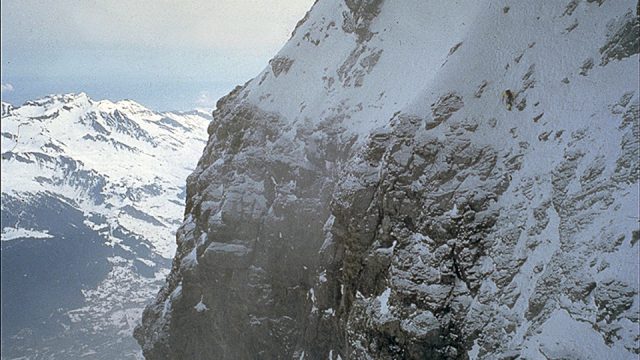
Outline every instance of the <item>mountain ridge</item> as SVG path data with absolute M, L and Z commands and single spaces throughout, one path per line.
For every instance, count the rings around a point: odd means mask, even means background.
M 148 298 L 161 284 L 175 247 L 172 233 L 182 219 L 184 181 L 190 170 L 189 165 L 199 154 L 206 139 L 206 127 L 211 120 L 211 115 L 198 110 L 190 112 L 155 112 L 131 100 L 113 102 L 108 100 L 94 101 L 84 93 L 53 95 L 26 102 L 18 107 L 2 102 L 2 255 L 3 321 L 2 356 L 53 357 L 76 357 L 93 352 L 97 358 L 140 358 L 139 351 L 130 335 Z

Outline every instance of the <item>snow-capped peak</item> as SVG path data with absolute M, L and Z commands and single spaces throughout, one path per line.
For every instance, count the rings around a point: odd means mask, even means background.
M 174 246 L 171 233 L 163 228 L 180 216 L 184 182 L 194 161 L 199 155 L 206 139 L 206 126 L 211 118 L 199 113 L 184 115 L 172 112 L 155 112 L 131 100 L 113 102 L 108 100 L 94 101 L 84 93 L 53 95 L 27 102 L 21 107 L 14 108 L 3 104 L 2 141 L 3 166 L 2 179 L 2 192 L 9 194 L 53 192 L 85 204 L 87 212 L 98 212 L 122 222 L 128 217 L 112 211 L 129 205 L 162 221 L 141 221 L 134 215 L 128 228 L 137 230 L 141 236 L 152 238 L 160 254 L 169 257 Z M 80 170 L 90 173 L 93 180 L 72 181 L 74 174 Z M 166 206 L 175 207 L 173 216 L 166 216 Z M 101 196 L 90 196 L 94 201 L 87 201 L 87 194 L 93 191 Z

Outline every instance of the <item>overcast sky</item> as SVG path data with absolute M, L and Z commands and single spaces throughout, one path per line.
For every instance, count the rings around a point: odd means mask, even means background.
M 253 77 L 266 66 L 268 61 L 288 39 L 295 25 L 312 5 L 313 0 L 114 0 L 107 1 L 82 0 L 1 0 L 2 60 L 2 100 L 18 105 L 25 101 L 52 93 L 85 92 L 95 99 L 132 99 L 158 110 L 185 110 L 197 107 L 213 107 L 217 99 L 238 85 Z

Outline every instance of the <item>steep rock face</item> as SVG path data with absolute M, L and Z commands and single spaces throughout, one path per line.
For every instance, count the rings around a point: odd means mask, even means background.
M 638 234 L 636 214 L 638 173 L 637 4 L 627 1 L 521 3 L 408 1 L 318 1 L 296 29 L 289 42 L 260 75 L 220 100 L 209 130 L 210 140 L 195 172 L 189 177 L 186 220 L 178 234 L 178 251 L 166 284 L 135 333 L 148 359 L 195 358 L 421 359 L 428 358 L 634 358 L 638 352 Z

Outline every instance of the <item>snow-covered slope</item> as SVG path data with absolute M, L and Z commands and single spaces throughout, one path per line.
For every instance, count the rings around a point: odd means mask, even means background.
M 3 102 L 1 123 L 2 147 L 2 288 L 3 356 L 59 357 L 68 356 L 75 357 L 94 350 L 103 358 L 123 358 L 136 352 L 130 337 L 132 327 L 139 319 L 141 308 L 161 283 L 175 250 L 175 231 L 182 220 L 185 193 L 184 182 L 206 141 L 206 127 L 212 116 L 203 111 L 184 113 L 154 112 L 132 101 L 93 101 L 83 93 L 51 96 L 14 107 Z
M 631 1 L 581 0 L 551 1 L 319 0 L 300 23 L 291 38 L 263 72 L 218 102 L 204 154 L 188 181 L 185 222 L 177 234 L 178 250 L 167 282 L 135 333 L 149 359 L 210 358 L 382 359 L 523 358 L 573 359 L 636 358 L 638 353 L 638 174 L 638 3 Z

